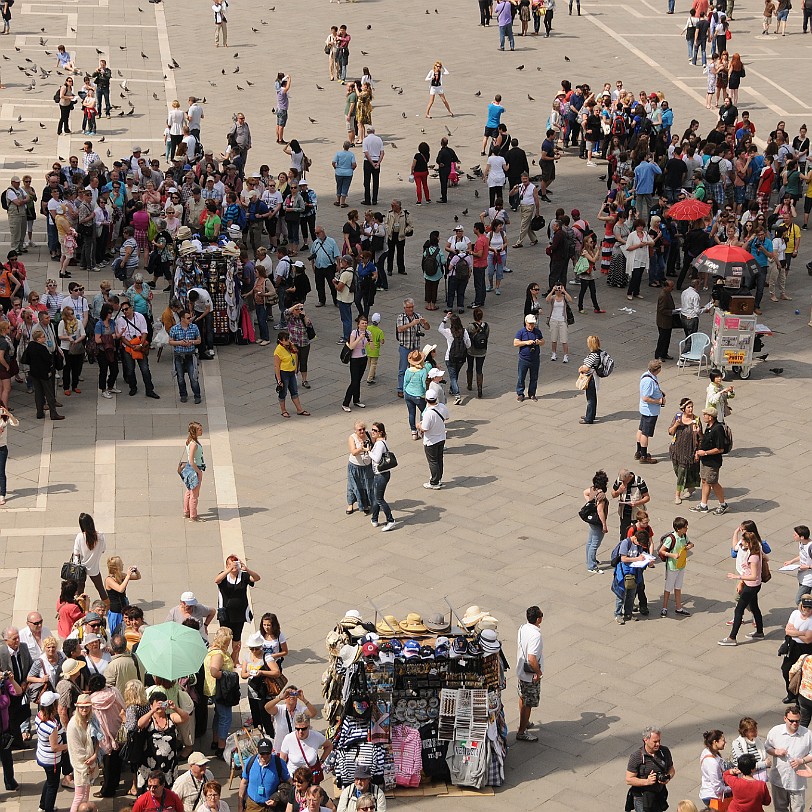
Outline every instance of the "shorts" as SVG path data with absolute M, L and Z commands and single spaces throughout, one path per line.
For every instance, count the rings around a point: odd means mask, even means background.
M 703 482 L 710 485 L 717 484 L 719 480 L 719 474 L 720 466 L 711 466 L 700 460 L 700 477 Z
M 658 417 L 657 415 L 640 415 L 639 431 L 645 436 L 650 438 L 654 436 L 656 424 Z
M 812 210 L 812 197 L 806 196 L 804 199 L 804 213 L 809 214 Z
M 676 590 L 681 590 L 684 582 L 685 568 L 677 570 L 666 570 L 664 591 L 671 593 Z
M 282 110 L 277 109 L 276 117 L 277 119 L 277 126 L 283 127 L 286 125 L 288 117 L 288 109 Z
M 484 137 L 490 137 L 494 138 L 498 136 L 498 128 L 491 128 L 486 126 L 484 130 Z
M 554 161 L 544 161 L 541 166 L 541 174 L 542 180 L 546 183 L 550 183 L 555 179 L 556 173 Z
M 788 20 L 789 10 L 785 9 L 777 12 L 776 17 L 779 22 Z
M 538 707 L 540 702 L 540 696 L 541 680 L 525 681 L 518 678 L 518 693 L 525 707 L 530 708 Z
M 430 95 L 435 96 L 433 95 L 437 95 L 444 96 L 444 90 L 442 86 L 430 86 Z
M 742 204 L 745 200 L 745 194 L 746 188 L 743 184 L 742 186 L 734 186 L 734 199 L 737 204 Z
M 555 320 L 551 319 L 549 323 L 549 335 L 551 343 L 568 343 L 567 323 L 563 320 Z

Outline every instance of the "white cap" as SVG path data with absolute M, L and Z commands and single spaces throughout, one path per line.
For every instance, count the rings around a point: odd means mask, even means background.
M 185 591 L 180 597 L 180 602 L 190 606 L 197 605 L 198 601 L 195 595 L 192 591 Z
M 536 324 L 537 320 L 536 316 L 532 314 L 529 314 L 525 316 L 525 322 L 528 323 Z

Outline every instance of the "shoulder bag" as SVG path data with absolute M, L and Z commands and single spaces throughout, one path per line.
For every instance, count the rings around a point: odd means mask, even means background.
M 85 582 L 87 578 L 87 568 L 82 564 L 79 556 L 74 554 L 69 561 L 62 565 L 60 576 L 62 580 L 70 580 L 81 584 Z
M 384 443 L 384 447 L 385 449 L 380 461 L 377 466 L 378 472 L 386 472 L 398 466 L 398 461 L 395 454 L 389 450 L 385 442 Z
M 305 754 L 301 741 L 297 736 L 296 740 L 305 763 L 311 771 L 313 783 L 319 785 L 324 778 L 324 773 L 320 759 L 317 755 L 314 765 L 310 765 Z

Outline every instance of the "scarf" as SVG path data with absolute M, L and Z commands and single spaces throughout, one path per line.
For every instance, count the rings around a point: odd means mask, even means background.
M 77 318 L 75 316 L 70 320 L 64 318 L 65 328 L 68 335 L 74 335 L 78 330 L 79 323 Z

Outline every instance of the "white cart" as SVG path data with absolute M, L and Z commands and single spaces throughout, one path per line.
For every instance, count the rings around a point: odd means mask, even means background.
M 749 379 L 753 362 L 753 351 L 756 333 L 757 315 L 733 315 L 716 307 L 714 314 L 711 338 L 711 362 L 714 367 L 724 370 L 729 369 L 736 373 L 743 379 Z

